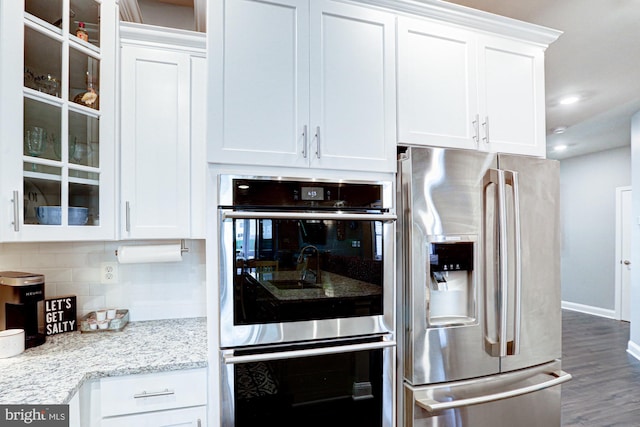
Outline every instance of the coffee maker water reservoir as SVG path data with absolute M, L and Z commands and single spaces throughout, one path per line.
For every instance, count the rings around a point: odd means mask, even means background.
M 0 331 L 10 329 L 23 329 L 25 333 L 25 348 L 35 347 L 44 343 L 46 339 L 45 330 L 45 312 L 44 299 L 45 295 L 44 284 L 44 275 L 11 271 L 1 271 L 0 276 Z

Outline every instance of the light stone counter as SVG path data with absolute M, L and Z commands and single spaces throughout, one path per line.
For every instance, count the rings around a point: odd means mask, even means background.
M 85 381 L 113 376 L 160 372 L 207 367 L 207 345 L 206 318 L 188 318 L 151 321 L 130 322 L 120 332 L 112 331 L 90 333 L 72 332 L 47 337 L 46 344 L 28 349 L 24 353 L 10 358 L 0 359 L 0 404 L 66 404 Z

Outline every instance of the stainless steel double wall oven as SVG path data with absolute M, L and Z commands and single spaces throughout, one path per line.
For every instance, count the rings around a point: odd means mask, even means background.
M 219 179 L 220 277 L 221 422 L 225 426 L 273 425 L 288 426 L 392 426 L 396 417 L 393 410 L 395 367 L 394 317 L 395 293 L 394 289 L 395 219 L 392 182 L 351 182 L 220 175 Z

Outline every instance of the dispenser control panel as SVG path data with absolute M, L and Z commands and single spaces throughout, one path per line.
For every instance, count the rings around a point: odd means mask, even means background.
M 440 272 L 447 271 L 473 271 L 473 265 L 474 255 L 473 257 L 474 243 L 470 241 L 456 241 L 454 242 L 436 242 L 430 243 L 429 259 L 431 271 L 436 271 Z

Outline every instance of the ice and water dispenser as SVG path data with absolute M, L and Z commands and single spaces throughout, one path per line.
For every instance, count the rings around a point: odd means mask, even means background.
M 427 280 L 430 288 L 430 295 L 427 313 L 427 321 L 430 326 L 439 327 L 468 325 L 476 322 L 476 297 L 474 267 L 474 253 L 475 239 L 468 237 L 448 236 L 429 243 L 429 266 L 430 276 Z

